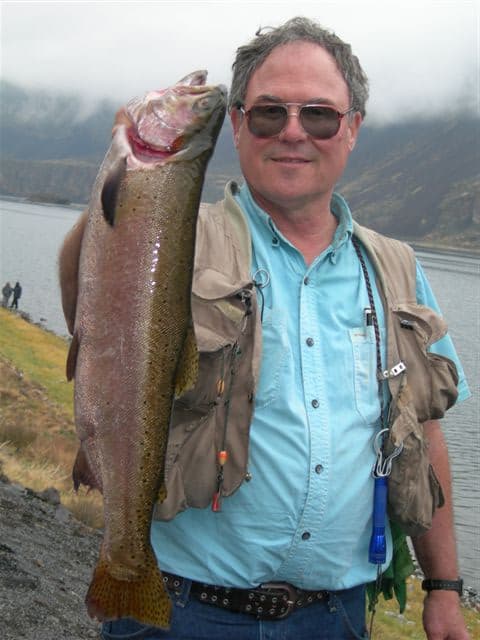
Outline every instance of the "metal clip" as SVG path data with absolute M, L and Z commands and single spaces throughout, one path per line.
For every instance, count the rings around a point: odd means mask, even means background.
M 414 330 L 414 324 L 413 322 L 406 319 L 402 319 L 401 321 L 400 319 L 400 325 L 402 329 Z
M 388 433 L 389 429 L 383 429 L 377 433 L 374 440 L 374 447 L 377 457 L 373 470 L 373 476 L 378 478 L 381 477 L 386 477 L 390 476 L 392 468 L 392 463 L 393 459 L 400 455 L 403 450 L 403 443 L 396 447 L 390 455 L 385 457 L 382 447 L 383 438 L 386 433 Z
M 266 269 L 260 268 L 254 273 L 253 278 L 255 286 L 261 289 L 267 287 L 270 283 L 270 274 Z
M 404 372 L 407 368 L 404 362 L 402 361 L 401 361 L 395 365 L 390 369 L 387 369 L 382 372 L 381 377 L 383 379 L 387 379 L 398 376 L 399 375 Z

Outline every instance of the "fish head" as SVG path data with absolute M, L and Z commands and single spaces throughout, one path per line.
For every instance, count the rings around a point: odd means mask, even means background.
M 224 119 L 226 108 L 226 88 L 221 85 L 216 86 L 206 85 L 207 71 L 195 71 L 167 89 L 148 92 L 143 98 L 130 101 L 117 115 L 117 125 L 114 129 L 114 135 L 122 135 L 126 154 L 127 168 L 151 167 L 168 162 L 191 159 L 208 149 L 212 150 Z

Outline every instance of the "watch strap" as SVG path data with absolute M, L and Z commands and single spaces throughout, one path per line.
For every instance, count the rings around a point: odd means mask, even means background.
M 429 592 L 433 590 L 449 590 L 456 591 L 461 596 L 463 593 L 463 579 L 452 580 L 428 579 L 422 580 L 422 590 Z

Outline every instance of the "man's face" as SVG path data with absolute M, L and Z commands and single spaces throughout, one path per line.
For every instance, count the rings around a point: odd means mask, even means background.
M 354 146 L 362 117 L 357 111 L 351 119 L 347 116 L 342 119 L 338 133 L 332 138 L 325 140 L 315 140 L 304 131 L 298 117 L 289 117 L 283 132 L 272 138 L 256 138 L 249 130 L 245 116 L 235 109 L 231 114 L 235 141 L 243 174 L 258 204 L 271 213 L 278 211 L 286 213 L 314 203 L 321 207 L 328 203 L 335 185 L 344 170 L 348 157 Z M 331 106 L 340 112 L 350 109 L 348 88 L 332 57 L 321 46 L 306 42 L 294 42 L 276 48 L 253 74 L 249 82 L 245 99 L 245 110 L 250 109 L 253 105 L 270 101 L 305 103 L 318 103 Z

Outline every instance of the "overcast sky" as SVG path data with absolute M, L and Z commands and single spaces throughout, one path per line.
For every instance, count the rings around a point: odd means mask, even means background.
M 372 119 L 390 120 L 404 113 L 461 109 L 468 105 L 480 114 L 479 100 L 480 0 L 370 0 L 302 1 L 279 2 L 275 1 L 144 1 L 104 2 L 1 2 L 1 77 L 21 85 L 79 92 L 90 97 L 109 97 L 120 103 L 148 90 L 170 85 L 191 71 L 201 68 L 209 70 L 209 82 L 230 84 L 231 66 L 236 48 L 253 37 L 258 26 L 277 25 L 296 14 L 315 19 L 351 44 L 370 80 L 371 96 L 367 109 Z

